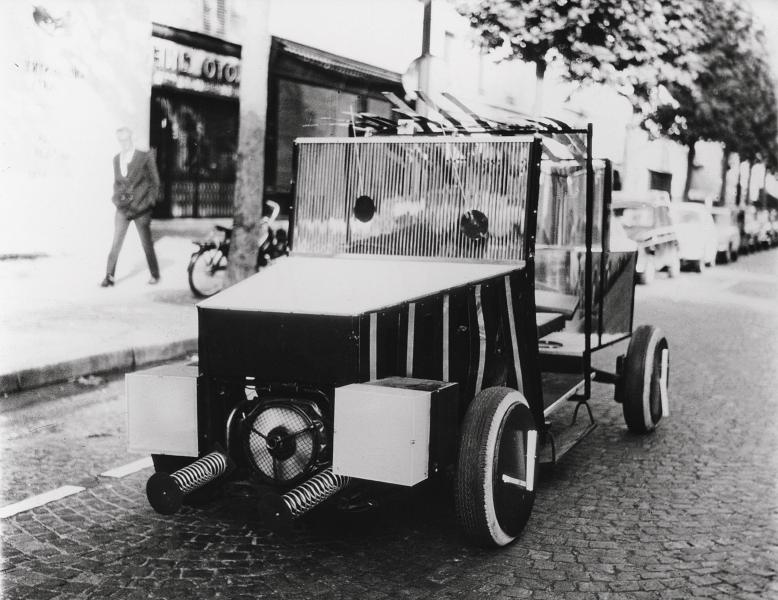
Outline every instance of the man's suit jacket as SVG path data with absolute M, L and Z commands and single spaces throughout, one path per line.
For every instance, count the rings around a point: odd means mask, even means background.
M 127 167 L 127 176 L 122 176 L 120 168 L 120 159 L 118 153 L 113 160 L 114 172 L 113 203 L 125 216 L 132 219 L 152 209 L 158 197 L 160 186 L 160 181 L 156 166 L 154 151 L 143 152 L 136 149 Z

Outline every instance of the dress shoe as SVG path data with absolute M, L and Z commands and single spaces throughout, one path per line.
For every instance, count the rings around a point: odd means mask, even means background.
M 106 275 L 104 279 L 100 284 L 101 287 L 107 287 L 114 286 L 115 282 L 114 277 L 110 275 Z

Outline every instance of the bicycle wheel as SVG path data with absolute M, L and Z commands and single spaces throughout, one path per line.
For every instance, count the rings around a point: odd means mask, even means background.
M 196 297 L 209 297 L 222 290 L 225 285 L 225 280 L 227 264 L 227 258 L 220 248 L 203 248 L 192 256 L 188 268 L 188 279 L 190 288 Z

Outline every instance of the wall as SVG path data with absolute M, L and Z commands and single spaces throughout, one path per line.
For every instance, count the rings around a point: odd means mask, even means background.
M 125 124 L 135 129 L 139 148 L 147 144 L 151 55 L 146 49 L 151 27 L 145 2 L 121 3 L 77 0 L 34 3 L 23 1 L 4 4 L 0 38 L 13 42 L 0 44 L 0 87 L 3 91 L 3 110 L 0 115 L 0 189 L 0 252 L 52 252 L 84 246 L 107 247 L 112 229 L 111 214 L 112 157 L 116 152 L 115 128 Z

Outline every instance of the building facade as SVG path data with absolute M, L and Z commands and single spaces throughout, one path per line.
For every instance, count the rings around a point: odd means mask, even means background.
M 111 158 L 117 151 L 114 132 L 120 125 L 133 128 L 137 147 L 154 149 L 164 188 L 155 213 L 156 219 L 231 216 L 238 161 L 241 79 L 247 67 L 267 81 L 264 142 L 264 196 L 287 205 L 290 200 L 292 140 L 298 136 L 346 135 L 353 113 L 364 111 L 390 116 L 392 108 L 380 92 L 389 90 L 403 96 L 404 86 L 413 85 L 412 65 L 421 52 L 424 3 L 420 0 L 192 0 L 112 2 L 101 0 L 20 0 L 4 5 L 0 50 L 4 110 L 0 112 L 0 202 L 4 217 L 0 222 L 0 253 L 106 247 L 111 236 Z M 613 159 L 625 190 L 666 189 L 675 197 L 682 192 L 686 169 L 685 150 L 665 141 L 652 141 L 631 125 L 631 112 L 617 96 L 577 91 L 551 68 L 546 75 L 544 113 L 577 123 L 595 122 L 595 153 Z M 446 0 L 433 0 L 429 44 L 436 72 L 436 87 L 453 92 L 487 115 L 503 116 L 530 112 L 535 92 L 534 66 L 481 54 L 469 25 Z M 715 148 L 698 150 L 697 184 L 711 193 L 720 184 L 721 152 Z M 259 39 L 267 48 L 266 58 L 254 65 L 244 54 L 245 42 Z M 247 2 L 266 2 L 267 22 L 246 24 Z

